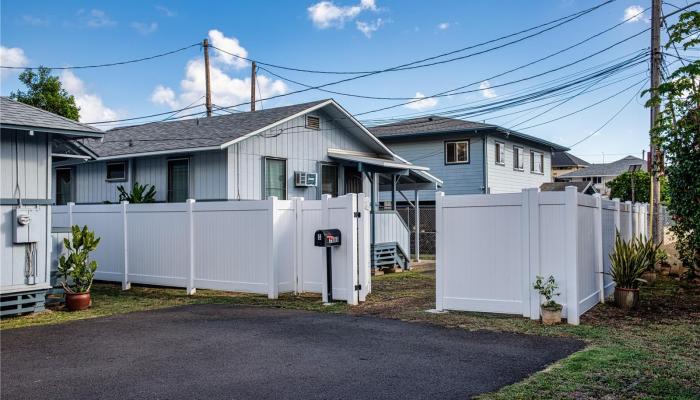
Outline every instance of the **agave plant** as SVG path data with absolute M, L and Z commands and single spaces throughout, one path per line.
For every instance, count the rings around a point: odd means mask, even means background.
M 607 274 L 611 276 L 618 288 L 633 289 L 638 289 L 640 284 L 646 282 L 642 277 L 649 265 L 645 251 L 640 251 L 640 244 L 641 240 L 636 239 L 628 241 L 624 241 L 618 231 L 615 241 L 614 252 L 610 254 L 611 270 Z
M 659 252 L 661 244 L 654 244 L 653 239 L 650 238 L 646 240 L 641 237 L 641 235 L 635 239 L 634 243 L 637 249 L 640 262 L 644 264 L 646 271 L 653 271 L 656 264 L 660 259 Z
M 119 201 L 127 201 L 130 203 L 151 203 L 155 202 L 155 197 L 156 191 L 154 186 L 149 184 L 141 185 L 137 182 L 134 182 L 130 194 L 121 184 L 117 188 L 119 192 Z

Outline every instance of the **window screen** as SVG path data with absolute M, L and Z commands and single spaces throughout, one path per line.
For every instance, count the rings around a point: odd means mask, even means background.
M 168 202 L 182 202 L 186 201 L 189 195 L 189 160 L 187 159 L 168 160 Z
M 495 142 L 495 160 L 496 164 L 501 164 L 501 165 L 505 164 L 505 147 L 504 143 L 500 142 Z
M 515 146 L 514 147 L 514 152 L 513 150 L 514 158 L 514 168 L 518 170 L 523 170 L 524 166 L 523 152 L 523 148 Z
M 465 163 L 469 163 L 469 142 L 465 140 L 466 141 L 459 141 L 445 142 L 445 164 Z
M 286 160 L 281 159 L 265 158 L 265 189 L 264 194 L 266 199 L 272 196 L 276 196 L 277 198 L 282 200 L 286 199 Z
M 334 197 L 338 197 L 338 168 L 336 165 L 332 165 L 324 164 L 321 169 L 322 183 L 322 194 L 329 194 Z
M 127 180 L 126 170 L 127 170 L 126 166 L 126 162 L 116 162 L 112 163 L 107 163 L 107 181 L 123 181 Z
M 543 154 L 539 152 L 532 151 L 530 152 L 531 158 L 531 172 L 539 173 L 543 173 L 544 171 L 543 160 L 544 162 L 543 155 Z

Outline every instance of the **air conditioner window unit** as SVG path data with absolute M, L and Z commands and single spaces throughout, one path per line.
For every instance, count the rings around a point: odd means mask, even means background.
M 295 174 L 295 186 L 300 187 L 313 187 L 317 186 L 317 173 L 311 173 L 296 171 Z

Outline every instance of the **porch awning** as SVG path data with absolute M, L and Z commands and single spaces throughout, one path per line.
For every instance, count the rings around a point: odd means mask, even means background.
M 398 175 L 397 190 L 434 190 L 442 185 L 442 180 L 428 173 L 429 168 L 416 165 L 404 160 L 397 156 L 393 159 L 389 159 L 374 157 L 368 155 L 345 150 L 332 149 L 328 149 L 328 157 L 353 165 L 357 165 L 360 171 L 375 172 L 385 175 Z M 379 191 L 392 191 L 392 186 L 391 177 L 380 175 L 379 182 Z

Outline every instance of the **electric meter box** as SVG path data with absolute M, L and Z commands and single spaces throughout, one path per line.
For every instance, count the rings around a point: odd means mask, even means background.
M 315 233 L 315 246 L 320 247 L 333 247 L 341 245 L 341 233 L 339 229 L 328 229 L 326 230 L 317 230 Z
M 13 242 L 17 244 L 26 243 L 41 242 L 42 221 L 43 221 L 41 208 L 16 208 L 14 211 L 14 217 L 13 221 L 14 225 L 14 229 Z

